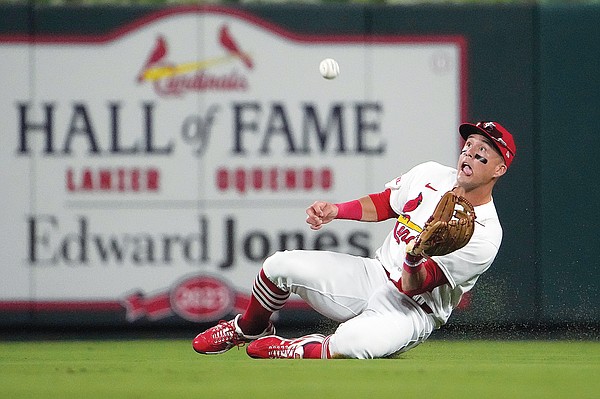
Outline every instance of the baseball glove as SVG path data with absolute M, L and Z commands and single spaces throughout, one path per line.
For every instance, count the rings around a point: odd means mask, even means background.
M 473 234 L 475 225 L 475 214 L 473 206 L 464 197 L 456 195 L 453 191 L 449 191 L 442 196 L 432 215 L 426 223 L 422 232 L 407 247 L 407 253 L 416 256 L 441 256 L 455 251 L 465 246 L 469 241 Z

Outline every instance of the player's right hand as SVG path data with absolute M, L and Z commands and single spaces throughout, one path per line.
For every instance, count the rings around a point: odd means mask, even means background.
M 328 223 L 333 220 L 337 216 L 338 210 L 337 206 L 331 203 L 323 201 L 316 201 L 310 206 L 305 210 L 308 216 L 306 220 L 312 230 L 319 230 L 323 225 Z

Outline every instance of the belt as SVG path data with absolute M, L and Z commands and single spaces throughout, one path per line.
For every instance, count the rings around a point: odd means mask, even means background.
M 428 303 L 422 303 L 424 304 L 419 304 L 419 305 L 424 312 L 428 314 L 433 314 L 433 312 L 431 308 L 426 304 Z
M 426 302 L 420 303 L 415 299 L 409 296 L 426 314 L 433 314 L 433 310 L 430 307 Z M 389 280 L 397 287 L 400 292 L 404 293 L 402 290 L 401 286 L 400 281 L 396 282 L 391 279 L 390 277 L 390 273 L 384 267 L 384 270 Z

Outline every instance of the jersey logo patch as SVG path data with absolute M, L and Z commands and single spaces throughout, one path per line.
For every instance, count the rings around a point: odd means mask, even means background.
M 421 233 L 422 229 L 420 226 L 411 221 L 409 213 L 417 209 L 423 201 L 423 196 L 420 192 L 417 197 L 406 202 L 403 208 L 402 214 L 399 215 L 394 230 L 394 237 L 397 243 L 403 242 L 408 243 L 417 236 L 413 232 Z
M 398 218 L 396 224 L 394 228 L 394 238 L 397 243 L 403 242 L 407 245 L 411 240 L 416 239 L 416 235 L 414 232 L 420 233 L 422 230 L 422 228 L 410 220 L 410 216 L 402 214 Z
M 418 193 L 420 194 L 415 198 L 406 202 L 403 208 L 402 212 L 404 213 L 408 213 L 413 211 L 422 203 L 423 199 L 422 193 Z

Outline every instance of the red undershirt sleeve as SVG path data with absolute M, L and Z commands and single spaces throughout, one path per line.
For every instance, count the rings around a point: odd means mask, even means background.
M 391 208 L 390 201 L 391 189 L 387 189 L 382 192 L 373 194 L 369 194 L 369 196 L 373 202 L 375 206 L 377 214 L 377 220 L 380 221 L 398 217 L 398 214 Z
M 427 276 L 423 283 L 421 287 L 417 289 L 409 291 L 402 291 L 401 286 L 401 281 L 397 282 L 402 292 L 409 296 L 417 295 L 424 292 L 428 292 L 441 285 L 448 283 L 447 278 L 441 268 L 437 264 L 436 262 L 431 259 L 427 259 L 422 265 L 423 265 L 427 272 Z

